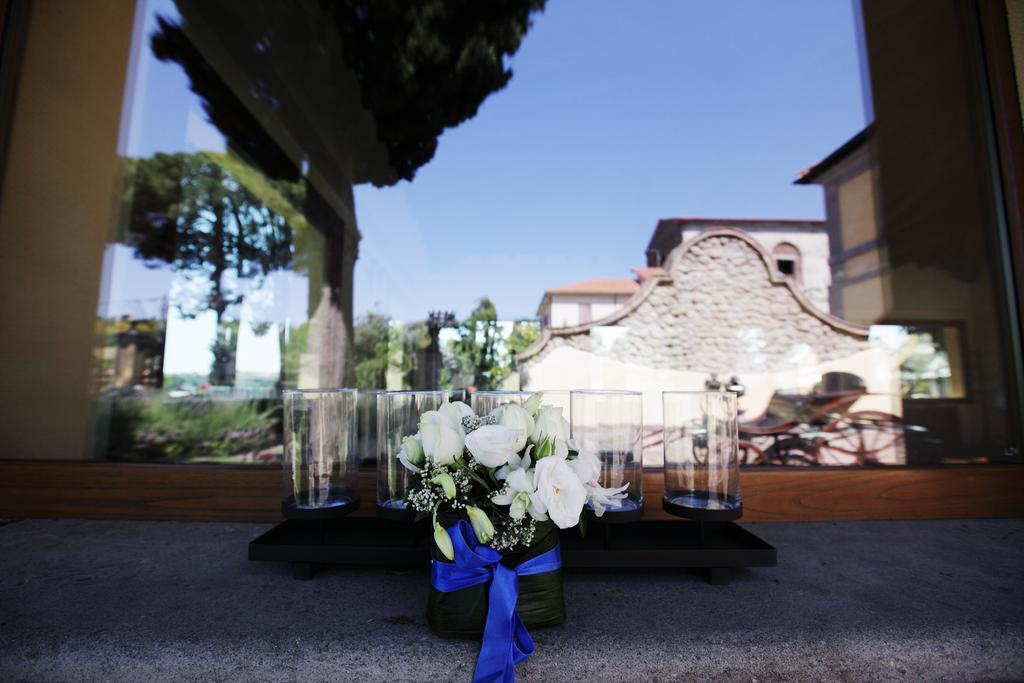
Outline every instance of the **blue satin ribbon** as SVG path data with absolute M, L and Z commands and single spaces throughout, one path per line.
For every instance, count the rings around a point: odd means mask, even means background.
M 501 553 L 478 542 L 470 524 L 464 520 L 460 520 L 447 529 L 454 548 L 454 563 L 432 561 L 432 587 L 443 592 L 452 592 L 490 581 L 488 611 L 482 644 L 473 678 L 474 683 L 515 683 L 515 665 L 524 661 L 535 651 L 535 645 L 515 609 L 518 596 L 518 577 L 554 571 L 562 567 L 559 545 L 513 568 L 501 564 Z

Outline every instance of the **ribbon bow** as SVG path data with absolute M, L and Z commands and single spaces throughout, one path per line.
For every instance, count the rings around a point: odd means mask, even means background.
M 554 571 L 562 566 L 559 545 L 513 568 L 501 564 L 502 554 L 488 546 L 479 544 L 469 523 L 464 520 L 460 520 L 448 529 L 454 549 L 454 563 L 432 561 L 432 585 L 439 591 L 452 592 L 490 581 L 488 611 L 481 649 L 477 660 L 473 683 L 515 683 L 515 665 L 524 661 L 535 651 L 535 645 L 515 609 L 518 596 L 518 577 Z

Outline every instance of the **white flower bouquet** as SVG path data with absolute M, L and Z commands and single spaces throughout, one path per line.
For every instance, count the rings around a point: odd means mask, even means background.
M 499 584 L 505 582 L 509 571 L 518 575 L 512 608 L 524 628 L 562 623 L 565 617 L 557 530 L 585 524 L 584 511 L 589 502 L 598 517 L 609 507 L 620 507 L 626 488 L 610 489 L 600 486 L 601 462 L 595 454 L 586 452 L 569 438 L 569 424 L 559 408 L 542 405 L 542 394 L 532 395 L 523 405 L 507 402 L 486 415 L 476 415 L 465 403 L 453 402 L 422 414 L 417 434 L 404 437 L 398 459 L 416 475 L 406 498 L 420 516 L 431 518 L 433 567 L 431 592 L 428 603 L 428 621 L 434 633 L 449 637 L 471 637 L 484 633 L 485 649 L 493 639 L 485 633 L 488 605 L 493 611 Z
M 410 489 L 408 500 L 415 511 L 431 515 L 437 549 L 448 561 L 453 559 L 452 542 L 442 522 L 458 515 L 470 523 L 479 542 L 501 552 L 518 552 L 532 545 L 539 524 L 549 521 L 562 530 L 579 525 L 588 502 L 599 517 L 607 507 L 619 507 L 626 496 L 625 487 L 611 489 L 600 486 L 601 462 L 596 455 L 583 450 L 569 438 L 569 425 L 560 408 L 541 404 L 542 394 L 534 394 L 522 405 L 507 402 L 487 415 L 478 416 L 463 402 L 452 402 L 422 414 L 417 434 L 404 437 L 398 457 L 404 466 L 419 476 Z

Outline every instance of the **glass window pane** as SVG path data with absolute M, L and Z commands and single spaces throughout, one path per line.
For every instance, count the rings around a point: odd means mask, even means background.
M 482 13 L 471 3 L 396 8 L 387 3 L 152 0 L 98 5 L 35 0 L 21 32 L 12 112 L 0 207 L 0 284 L 3 288 L 2 372 L 14 389 L 2 408 L 13 424 L 5 457 L 237 464 L 275 463 L 281 456 L 280 394 L 290 388 L 358 386 L 360 423 L 372 424 L 373 389 L 629 389 L 643 392 L 648 466 L 660 465 L 661 391 L 709 388 L 738 392 L 744 464 L 773 466 L 950 464 L 1019 461 L 1020 425 L 1004 251 L 977 20 L 967 3 L 939 0 L 923 16 L 915 3 L 826 1 L 629 4 L 519 0 Z

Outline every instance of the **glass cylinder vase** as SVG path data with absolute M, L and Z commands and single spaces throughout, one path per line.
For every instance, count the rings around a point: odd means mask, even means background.
M 617 488 L 628 485 L 627 496 L 618 507 L 606 507 L 601 520 L 608 522 L 625 522 L 638 520 L 643 513 L 642 418 L 642 393 L 633 391 L 576 390 L 571 392 L 571 437 L 579 447 L 598 456 L 602 466 L 599 484 L 607 488 Z
M 566 390 L 540 390 L 534 391 L 514 390 L 489 390 L 473 392 L 470 406 L 477 415 L 485 415 L 501 405 L 507 403 L 515 403 L 521 405 L 527 401 L 533 394 L 542 394 L 541 404 L 562 408 L 563 416 L 569 419 L 571 415 L 570 392 Z
M 448 398 L 448 392 L 443 390 L 433 391 L 399 391 L 382 393 L 378 397 L 377 422 L 377 514 L 382 517 L 399 520 L 411 520 L 416 514 L 407 501 L 407 493 L 414 474 L 399 461 L 398 456 L 404 437 L 416 435 L 422 413 L 438 409 Z
M 670 513 L 696 520 L 730 520 L 740 518 L 742 511 L 739 484 L 739 473 L 737 411 L 737 395 L 731 392 L 663 392 L 664 433 L 663 438 L 665 489 L 662 507 Z
M 354 389 L 313 389 L 309 390 L 287 390 L 283 392 L 283 412 L 284 448 L 283 459 L 284 491 L 282 513 L 287 519 L 325 519 L 344 515 L 358 508 L 359 498 L 356 479 L 359 460 L 356 444 L 356 398 Z
M 510 391 L 488 390 L 473 392 L 471 396 L 471 409 L 478 415 L 487 415 L 496 408 L 507 403 L 513 403 L 521 405 L 527 401 L 533 392 L 519 391 Z
M 373 470 L 376 465 L 378 449 L 377 444 L 378 400 L 380 395 L 386 393 L 386 389 L 357 389 L 356 415 L 358 435 L 357 440 L 358 457 L 362 470 Z

